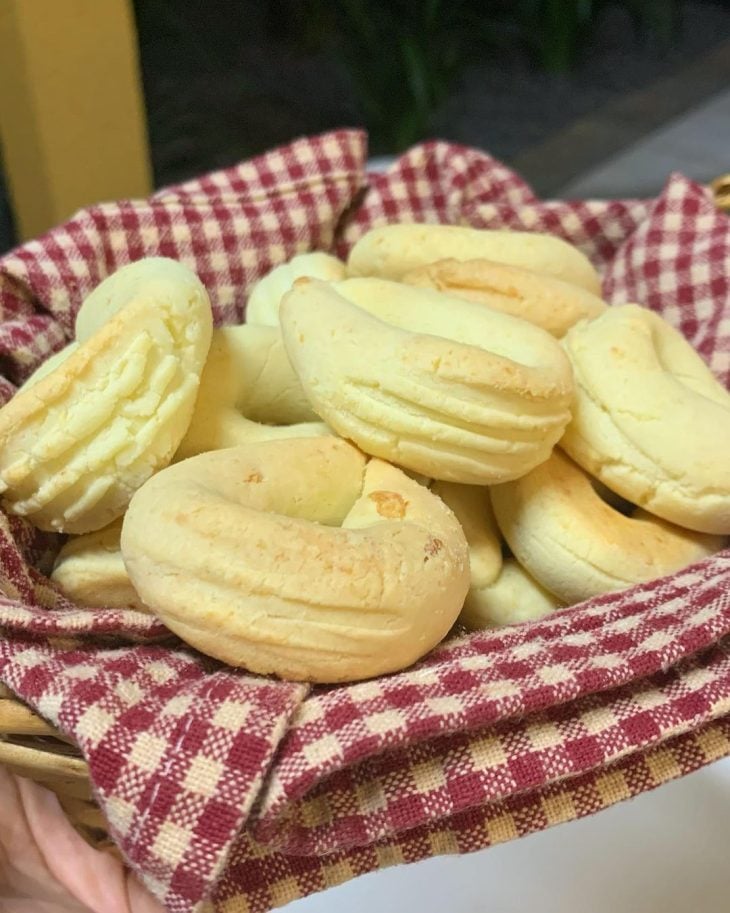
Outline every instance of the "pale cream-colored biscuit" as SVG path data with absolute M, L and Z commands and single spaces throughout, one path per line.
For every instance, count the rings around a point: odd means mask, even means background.
M 724 544 L 723 538 L 688 531 L 638 509 L 632 516 L 624 516 L 600 498 L 586 473 L 558 449 L 550 459 L 520 479 L 494 487 L 491 491 L 492 504 L 499 527 L 516 558 L 535 579 L 567 605 L 610 591 L 618 590 L 674 572 L 719 550 Z
M 0 489 L 5 509 L 27 518 L 42 529 L 81 533 L 103 528 L 123 513 L 134 491 L 157 470 L 169 463 L 189 424 L 212 329 L 212 315 L 207 292 L 194 274 L 172 261 L 158 260 L 153 283 L 132 284 L 128 300 L 105 323 L 51 372 L 17 394 L 0 412 Z M 117 275 L 112 279 L 117 300 L 124 302 L 124 278 Z
M 482 588 L 492 584 L 499 576 L 502 566 L 502 552 L 501 539 L 491 505 L 488 487 L 436 481 L 431 486 L 431 491 L 440 497 L 454 514 L 461 525 L 469 547 L 469 555 L 471 587 Z
M 58 554 L 50 580 L 57 584 L 67 597 L 80 606 L 128 608 L 149 612 L 132 585 L 125 567 L 120 546 L 122 520 L 120 519 L 103 529 L 95 532 L 69 538 Z
M 191 313 L 200 309 L 200 297 L 207 294 L 197 275 L 190 269 L 178 261 L 167 257 L 146 257 L 122 266 L 108 276 L 91 291 L 81 304 L 75 320 L 75 341 L 80 344 L 88 340 L 120 310 L 133 301 L 144 299 L 150 307 L 158 307 L 166 311 L 182 311 L 187 300 Z M 193 325 L 190 332 L 196 332 Z
M 174 458 L 178 460 L 209 450 L 225 448 L 259 440 L 331 433 L 311 409 L 287 356 L 277 327 L 241 325 L 214 329 L 191 422 Z M 101 286 L 87 298 L 77 316 L 76 329 L 81 341 L 105 323 L 124 303 L 124 285 L 107 280 L 108 287 Z M 294 274 L 311 262 L 310 268 L 334 276 L 344 273 L 344 266 L 339 260 L 340 270 L 337 274 L 329 262 L 336 259 L 324 254 L 295 257 L 290 272 Z M 149 258 L 128 268 L 136 288 L 154 279 L 159 258 Z
M 419 287 L 430 288 L 482 304 L 534 323 L 558 338 L 563 336 L 569 328 L 580 320 L 597 316 L 606 309 L 606 304 L 596 295 L 577 285 L 521 267 L 511 266 L 484 259 L 467 260 L 447 259 L 405 273 L 402 282 Z
M 574 460 L 624 498 L 667 520 L 700 532 L 730 534 L 730 394 L 720 385 L 692 346 L 658 314 L 634 304 L 610 308 L 595 320 L 574 326 L 562 341 L 574 367 L 577 394 L 573 417 L 561 444 Z
M 562 607 L 560 601 L 551 593 L 543 587 L 513 558 L 508 558 L 503 561 L 500 573 L 491 584 L 482 587 L 470 586 L 459 620 L 467 627 L 473 630 L 517 624 L 540 619 Z
M 175 457 L 179 460 L 204 452 L 259 441 L 292 437 L 308 437 L 332 433 L 313 411 L 306 398 L 284 348 L 280 330 L 274 327 L 241 325 L 214 329 L 209 353 L 203 373 L 192 419 Z
M 542 587 L 512 557 L 503 561 L 501 538 L 492 509 L 489 488 L 440 482 L 435 482 L 430 489 L 440 497 L 454 513 L 461 525 L 469 547 L 470 585 L 459 620 L 472 630 L 518 623 L 539 618 L 555 610 L 560 604 L 556 598 Z
M 360 451 L 341 439 L 323 437 L 263 443 L 202 454 L 162 470 L 137 492 L 124 519 L 121 547 L 131 580 L 145 603 L 177 634 L 194 647 L 229 664 L 290 679 L 323 682 L 353 681 L 405 668 L 425 654 L 445 636 L 459 614 L 469 582 L 467 545 L 457 520 L 440 499 L 396 468 L 376 459 L 367 463 Z
M 302 277 L 308 277 L 328 281 L 337 281 L 345 278 L 345 264 L 334 256 L 321 252 L 315 252 L 297 255 L 287 262 L 276 267 L 262 278 L 253 288 L 247 302 L 245 319 L 248 324 L 278 326 L 279 322 L 278 314 L 281 299 L 291 288 L 296 280 Z
M 487 230 L 458 226 L 414 223 L 385 225 L 368 231 L 354 246 L 350 253 L 347 264 L 348 276 L 372 276 L 398 280 L 411 271 L 437 261 L 452 258 L 459 260 L 485 259 L 531 269 L 583 287 L 595 295 L 600 295 L 601 288 L 599 276 L 587 257 L 571 244 L 553 235 L 541 233 L 501 230 Z
M 556 340 L 539 327 L 471 302 L 385 280 L 357 278 L 333 285 L 301 278 L 283 300 L 280 315 L 286 351 L 315 410 L 332 429 L 370 453 L 432 478 L 474 484 L 488 484 L 520 476 L 548 457 L 569 419 L 573 392 L 571 368 Z

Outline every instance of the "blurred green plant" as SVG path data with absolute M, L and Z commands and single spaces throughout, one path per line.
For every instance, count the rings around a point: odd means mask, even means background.
M 372 137 L 373 152 L 399 151 L 427 133 L 433 114 L 446 99 L 456 80 L 465 67 L 480 56 L 492 41 L 491 24 L 472 0 L 438 0 L 375 2 L 371 0 L 342 0 L 333 5 L 339 52 L 346 65 Z
M 539 65 L 550 72 L 569 72 L 590 45 L 590 38 L 600 18 L 611 7 L 623 9 L 628 15 L 637 34 L 645 37 L 654 36 L 662 48 L 668 47 L 677 31 L 681 20 L 681 0 L 515 0 L 504 5 L 502 16 L 512 20 L 521 39 Z
M 239 0 L 240 6 L 221 0 L 201 4 L 186 0 L 134 0 L 143 46 L 145 34 L 158 43 L 160 34 L 166 37 L 170 70 L 193 67 L 224 74 L 228 62 L 235 63 L 244 27 L 250 35 L 263 29 L 274 42 L 283 42 L 303 54 L 322 52 L 336 55 L 349 79 L 358 115 L 369 130 L 372 153 L 396 153 L 430 134 L 436 113 L 455 88 L 462 73 L 474 62 L 526 49 L 534 63 L 546 72 L 565 73 L 573 69 L 584 54 L 590 53 L 592 36 L 609 8 L 623 9 L 634 32 L 667 48 L 681 22 L 682 0 L 333 0 Z
M 679 27 L 682 0 L 412 0 L 269 0 L 271 33 L 286 29 L 288 38 L 304 48 L 333 48 L 348 71 L 362 116 L 369 130 L 373 153 L 398 152 L 428 134 L 435 113 L 446 99 L 462 72 L 472 63 L 498 51 L 524 47 L 542 70 L 568 73 L 590 46 L 590 37 L 609 6 L 625 9 L 637 35 L 652 36 L 666 48 Z

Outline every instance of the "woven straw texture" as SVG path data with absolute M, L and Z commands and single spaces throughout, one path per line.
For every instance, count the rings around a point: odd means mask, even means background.
M 224 667 L 187 649 L 151 617 L 131 611 L 79 609 L 59 594 L 45 577 L 60 542 L 17 519 L 0 516 L 0 680 L 75 742 L 88 760 L 94 792 L 123 856 L 154 894 L 172 911 L 262 912 L 372 869 L 444 853 L 464 853 L 603 809 L 730 753 L 730 550 L 668 578 L 591 600 L 539 622 L 450 640 L 411 670 L 363 684 L 323 688 L 266 680 Z M 360 131 L 341 131 L 299 141 L 231 169 L 161 191 L 148 200 L 101 204 L 79 212 L 68 223 L 0 258 L 0 393 L 4 399 L 44 358 L 67 342 L 80 301 L 103 277 L 130 260 L 153 254 L 175 257 L 196 270 L 210 291 L 218 324 L 243 320 L 247 290 L 271 266 L 307 249 L 346 251 L 367 229 L 386 221 L 427 221 L 552 232 L 580 246 L 601 271 L 608 301 L 635 301 L 660 312 L 686 335 L 727 387 L 730 377 L 730 220 L 716 209 L 709 190 L 674 174 L 656 201 L 540 202 L 521 179 L 484 153 L 436 141 L 413 148 L 383 174 L 366 174 L 366 138 Z

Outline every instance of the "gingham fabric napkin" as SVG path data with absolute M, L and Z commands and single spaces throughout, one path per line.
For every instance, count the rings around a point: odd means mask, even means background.
M 44 578 L 59 542 L 16 519 L 0 517 L 0 680 L 75 740 L 89 762 L 96 795 L 127 861 L 171 911 L 262 912 L 375 868 L 444 853 L 466 852 L 597 811 L 730 753 L 730 549 L 662 581 L 592 600 L 536 623 L 453 639 L 409 671 L 356 685 L 320 688 L 267 680 L 229 669 L 188 650 L 158 622 L 137 612 L 76 609 Z M 211 292 L 218 323 L 242 320 L 248 288 L 269 267 L 305 249 L 332 249 L 342 254 L 369 227 L 389 221 L 417 220 L 554 232 L 580 246 L 603 272 L 605 295 L 613 302 L 636 301 L 661 312 L 684 332 L 727 386 L 730 381 L 730 220 L 716 210 L 707 190 L 675 174 L 656 201 L 541 203 L 519 177 L 482 152 L 438 142 L 416 146 L 384 174 L 366 175 L 366 137 L 359 131 L 342 131 L 299 141 L 234 168 L 159 192 L 149 200 L 104 204 L 79 212 L 70 222 L 0 259 L 2 395 L 68 338 L 79 302 L 98 281 L 123 263 L 154 253 L 177 258 L 197 271 Z

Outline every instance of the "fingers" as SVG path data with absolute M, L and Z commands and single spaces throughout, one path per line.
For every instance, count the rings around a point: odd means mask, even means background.
M 0 904 L 1 913 L 129 913 L 164 913 L 164 909 L 119 860 L 88 845 L 70 824 L 55 794 L 32 781 L 15 776 L 0 766 Z
M 128 873 L 126 882 L 127 896 L 127 900 L 129 913 L 165 913 L 165 908 L 156 900 L 153 897 L 148 890 L 144 888 L 133 873 Z
M 119 861 L 92 848 L 72 827 L 54 794 L 29 780 L 19 780 L 19 789 L 33 841 L 45 864 L 48 879 L 57 885 L 85 909 L 107 913 L 127 913 L 123 868 Z
M 21 788 L 24 781 L 12 774 L 0 764 L 0 807 L 2 814 L 0 821 L 0 899 L 7 904 L 13 903 L 6 908 L 13 911 L 23 909 L 17 904 L 31 900 L 47 903 L 62 904 L 69 899 L 65 892 L 49 878 L 45 861 L 34 840 L 26 812 L 25 804 Z

